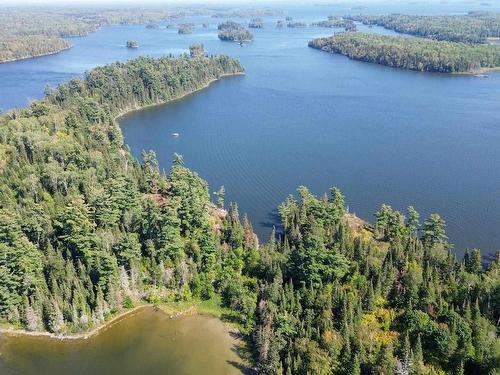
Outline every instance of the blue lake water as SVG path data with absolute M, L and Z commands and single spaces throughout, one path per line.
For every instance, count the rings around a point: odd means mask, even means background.
M 369 220 L 381 204 L 386 202 L 401 210 L 412 204 L 425 216 L 432 212 L 439 212 L 448 223 L 448 233 L 459 254 L 467 247 L 481 247 L 486 253 L 500 249 L 500 73 L 493 73 L 484 78 L 411 72 L 354 61 L 308 48 L 307 43 L 311 38 L 329 35 L 335 30 L 314 28 L 278 30 L 274 26 L 277 17 L 265 18 L 265 29 L 254 31 L 255 41 L 243 47 L 218 40 L 216 26 L 220 20 L 197 17 L 190 20 L 197 24 L 192 35 L 178 35 L 175 29 L 148 30 L 142 25 L 108 27 L 86 37 L 72 39 L 74 49 L 53 56 L 0 65 L 0 107 L 4 109 L 23 105 L 31 98 L 40 97 L 46 84 L 53 85 L 95 66 L 144 54 L 156 56 L 186 52 L 190 44 L 201 41 L 209 53 L 225 53 L 239 58 L 246 70 L 246 76 L 228 78 L 215 83 L 210 88 L 177 102 L 129 114 L 120 121 L 126 142 L 137 157 L 144 148 L 156 150 L 162 168 L 168 169 L 175 152 L 183 155 L 187 165 L 207 179 L 213 192 L 224 184 L 228 200 L 238 201 L 241 212 L 247 212 L 261 240 L 267 240 L 271 226 L 277 221 L 275 207 L 300 185 L 306 185 L 319 195 L 331 186 L 338 186 L 346 195 L 350 210 Z M 378 6 L 364 12 L 453 13 L 479 8 L 466 3 L 458 8 L 440 4 L 432 7 L 419 5 Z M 349 8 L 335 6 L 289 8 L 287 12 L 298 21 L 312 22 L 324 19 L 328 14 L 349 14 Z M 130 51 L 123 46 L 128 39 L 138 39 L 141 48 Z M 391 33 L 379 28 L 369 29 L 361 26 L 365 31 Z M 202 29 L 201 22 L 210 22 L 210 28 Z M 176 139 L 170 135 L 174 132 L 181 134 Z

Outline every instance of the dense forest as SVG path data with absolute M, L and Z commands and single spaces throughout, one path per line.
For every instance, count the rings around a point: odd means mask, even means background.
M 487 68 L 495 68 L 500 67 L 500 47 L 487 45 L 473 45 L 432 40 L 421 38 L 407 38 L 355 32 L 343 32 L 327 38 L 319 38 L 309 42 L 308 46 L 332 53 L 337 53 L 345 55 L 352 59 L 412 70 L 448 73 L 475 73 Z
M 318 199 L 306 187 L 300 187 L 298 200 L 291 195 L 279 208 L 283 228 L 276 238 L 272 237 L 269 244 L 260 248 L 260 263 L 250 272 L 260 283 L 253 332 L 260 374 L 496 374 L 500 365 L 500 342 L 498 335 L 500 312 L 500 253 L 488 267 L 483 267 L 480 250 L 467 251 L 462 261 L 457 261 L 451 250 L 445 231 L 445 221 L 435 213 L 422 222 L 419 213 L 411 206 L 404 215 L 384 204 L 377 213 L 374 227 L 359 223 L 346 214 L 344 198 L 338 189 L 332 188 L 331 193 Z
M 44 100 L 34 102 L 27 108 L 0 117 L 0 319 L 33 330 L 47 330 L 53 332 L 72 332 L 86 330 L 100 323 L 111 313 L 129 305 L 135 299 L 183 298 L 189 295 L 209 296 L 213 292 L 213 281 L 217 271 L 213 266 L 219 256 L 214 227 L 219 219 L 217 208 L 210 204 L 206 183 L 183 166 L 182 160 L 178 157 L 168 177 L 161 173 L 154 152 L 145 152 L 141 165 L 124 148 L 120 129 L 114 118 L 130 109 L 169 101 L 203 87 L 224 75 L 244 72 L 238 61 L 224 56 L 208 58 L 140 58 L 124 63 L 117 63 L 98 68 L 86 74 L 84 79 L 74 79 L 54 90 L 48 90 Z
M 378 25 L 402 33 L 434 39 L 439 40 L 477 44 L 485 43 L 489 37 L 500 37 L 500 14 L 490 13 L 481 13 L 471 12 L 467 15 L 426 16 L 406 15 L 395 14 L 383 16 L 370 16 L 366 15 L 348 16 L 349 19 L 369 25 Z

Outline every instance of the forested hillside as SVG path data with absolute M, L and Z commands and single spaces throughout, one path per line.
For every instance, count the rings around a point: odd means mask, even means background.
M 54 37 L 50 37 L 35 35 L 37 36 L 25 36 L 12 38 L 0 38 L 0 62 L 10 61 L 29 58 L 39 56 L 55 53 L 71 47 L 71 44 L 62 38 Z
M 373 16 L 365 15 L 349 16 L 348 18 L 352 20 L 361 22 L 368 25 L 378 25 L 402 33 L 440 40 L 475 44 L 486 43 L 488 37 L 500 37 L 500 14 L 490 13 L 479 13 L 471 12 L 467 15 L 420 16 L 395 14 L 383 16 Z
M 495 68 L 500 67 L 500 47 L 487 45 L 473 45 L 432 40 L 421 38 L 411 38 L 388 36 L 375 34 L 351 32 L 336 33 L 333 37 L 315 39 L 309 42 L 308 46 L 332 53 L 339 53 L 347 56 L 352 59 L 412 70 L 448 73 L 474 73 L 486 68 Z
M 22 328 L 62 333 L 87 331 L 118 311 L 145 301 L 152 303 L 213 299 L 229 310 L 227 318 L 237 323 L 248 344 L 259 374 L 493 374 L 500 364 L 498 324 L 500 317 L 500 254 L 489 266 L 483 266 L 479 249 L 469 250 L 463 260 L 456 260 L 446 236 L 444 220 L 436 213 L 423 220 L 412 206 L 405 215 L 383 204 L 372 226 L 347 213 L 343 196 L 337 188 L 318 200 L 306 187 L 299 187 L 298 198 L 291 196 L 279 207 L 281 222 L 267 244 L 260 246 L 247 218 L 241 218 L 236 204 L 226 204 L 223 187 L 217 192 L 217 202 L 211 203 L 206 182 L 184 166 L 181 156 L 176 156 L 168 175 L 161 172 L 154 152 L 144 152 L 140 162 L 133 158 L 124 145 L 115 117 L 133 108 L 165 102 L 201 88 L 224 75 L 244 72 L 238 61 L 225 56 L 203 58 L 202 46 L 192 46 L 193 58 L 141 58 L 98 68 L 53 90 L 48 90 L 46 98 L 0 118 L 0 322 Z
M 203 87 L 224 75 L 243 72 L 239 62 L 224 56 L 209 58 L 160 59 L 141 58 L 125 63 L 117 63 L 92 70 L 83 80 L 74 79 L 47 94 L 46 98 L 0 118 L 0 315 L 2 319 L 29 329 L 68 332 L 86 330 L 103 321 L 105 317 L 138 299 L 154 300 L 171 294 L 180 298 L 185 295 L 209 296 L 213 292 L 213 281 L 217 271 L 214 265 L 219 256 L 206 183 L 183 166 L 181 159 L 177 159 L 168 177 L 160 173 L 154 152 L 145 152 L 141 165 L 124 149 L 120 130 L 114 117 L 130 109 L 174 99 Z

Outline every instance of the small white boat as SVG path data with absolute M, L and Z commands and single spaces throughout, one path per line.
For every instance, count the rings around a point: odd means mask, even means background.
M 476 74 L 475 77 L 482 78 L 486 78 L 489 76 L 485 74 Z
M 179 133 L 172 133 L 173 138 L 174 137 L 178 137 L 179 135 Z

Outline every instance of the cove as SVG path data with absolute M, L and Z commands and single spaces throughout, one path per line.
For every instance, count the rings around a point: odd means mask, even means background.
M 216 318 L 203 315 L 191 315 L 172 319 L 162 311 L 147 307 L 134 314 L 122 319 L 88 340 L 83 339 L 62 341 L 45 337 L 17 336 L 19 337 L 0 336 L 0 373 L 4 375 L 57 374 L 186 374 L 241 374 L 246 369 L 237 353 L 239 342 L 223 323 Z

